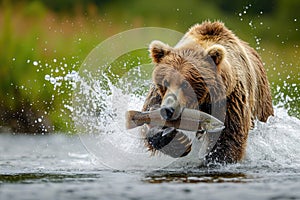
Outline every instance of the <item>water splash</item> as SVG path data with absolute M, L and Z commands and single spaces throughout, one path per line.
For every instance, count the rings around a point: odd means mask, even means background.
M 105 168 L 122 169 L 161 167 L 174 160 L 165 156 L 159 157 L 151 157 L 144 145 L 144 141 L 137 129 L 129 131 L 125 129 L 125 112 L 129 109 L 141 110 L 145 95 L 139 95 L 139 85 L 145 85 L 149 86 L 149 81 L 142 79 L 141 67 L 137 67 L 129 72 L 113 84 L 109 78 L 104 73 L 102 79 L 96 80 L 88 80 L 85 78 L 80 80 L 79 88 L 80 94 L 77 93 L 73 100 L 74 112 L 74 119 L 76 122 L 76 127 L 80 134 L 80 137 L 86 149 L 96 157 L 99 165 Z
M 275 116 L 269 118 L 267 123 L 263 123 L 258 121 L 254 130 L 250 131 L 249 136 L 247 151 L 247 155 L 244 163 L 256 166 L 269 166 L 270 168 L 277 167 L 283 167 L 299 169 L 300 165 L 300 147 L 299 149 L 300 141 L 300 120 L 294 117 L 288 115 L 287 110 L 281 107 L 275 106 Z

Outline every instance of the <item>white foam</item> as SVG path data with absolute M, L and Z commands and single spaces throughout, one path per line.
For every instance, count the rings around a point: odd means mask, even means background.
M 289 116 L 284 108 L 275 107 L 275 116 L 269 118 L 268 123 L 257 122 L 254 130 L 250 131 L 249 136 L 247 150 L 247 154 L 245 160 L 245 164 L 258 165 L 262 166 L 263 165 L 278 166 L 287 167 L 291 167 L 300 168 L 300 120 L 294 117 Z

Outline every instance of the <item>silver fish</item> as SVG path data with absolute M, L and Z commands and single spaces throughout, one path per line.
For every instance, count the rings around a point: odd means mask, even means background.
M 161 113 L 160 108 L 152 111 L 143 112 L 135 111 L 126 111 L 126 128 L 131 129 L 142 125 L 147 124 L 151 126 L 172 127 L 179 129 L 190 131 L 197 131 L 202 130 L 209 132 L 209 133 L 218 132 L 224 129 L 224 124 L 218 119 L 204 112 L 197 110 L 193 109 L 183 108 L 181 114 L 179 118 L 175 120 L 167 121 L 161 117 Z

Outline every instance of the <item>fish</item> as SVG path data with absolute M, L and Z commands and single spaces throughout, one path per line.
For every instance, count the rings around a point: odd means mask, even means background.
M 224 128 L 224 123 L 218 119 L 213 116 L 201 111 L 193 109 L 186 108 L 182 108 L 180 116 L 175 120 L 166 120 L 161 117 L 161 108 L 150 111 L 143 112 L 131 110 L 127 111 L 125 115 L 126 121 L 126 129 L 132 129 L 142 125 L 147 124 L 151 127 L 157 126 L 162 127 L 175 127 L 173 128 L 189 131 L 200 131 L 198 130 L 205 131 L 211 133 L 222 131 Z

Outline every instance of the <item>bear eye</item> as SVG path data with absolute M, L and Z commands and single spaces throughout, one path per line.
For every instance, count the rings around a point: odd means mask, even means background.
M 181 88 L 184 89 L 188 88 L 189 85 L 187 81 L 183 81 L 181 85 Z
M 163 86 L 165 87 L 169 87 L 170 83 L 166 80 L 163 81 Z

